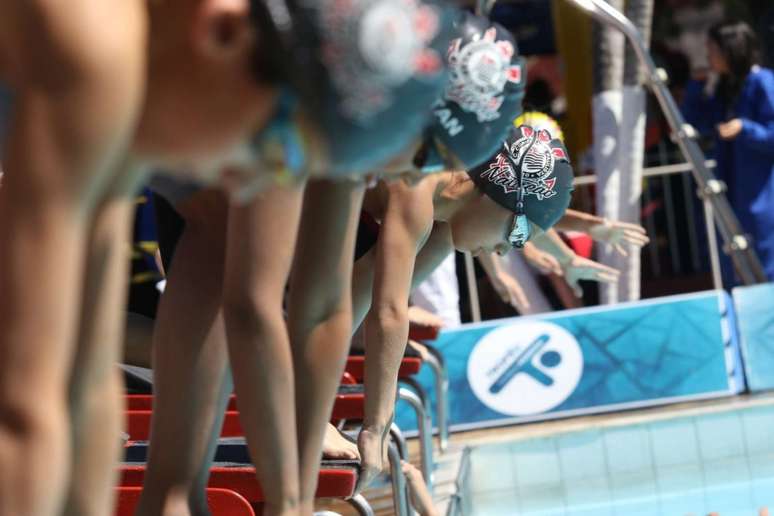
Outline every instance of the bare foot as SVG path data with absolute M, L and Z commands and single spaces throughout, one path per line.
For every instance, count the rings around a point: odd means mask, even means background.
M 406 477 L 412 504 L 420 516 L 438 516 L 438 512 L 434 508 L 433 501 L 421 472 L 409 462 L 401 461 L 402 471 Z
M 359 494 L 372 483 L 375 478 L 382 472 L 383 466 L 383 442 L 384 436 L 381 432 L 370 430 L 363 428 L 358 437 L 358 447 L 361 458 L 361 470 L 357 485 L 355 489 L 355 494 Z
M 328 423 L 326 429 L 323 445 L 323 458 L 328 459 L 351 460 L 360 460 L 360 454 L 357 445 L 342 436 L 336 427 Z

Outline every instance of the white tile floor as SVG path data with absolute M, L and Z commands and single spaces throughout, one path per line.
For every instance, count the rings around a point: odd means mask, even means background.
M 559 435 L 477 447 L 472 454 L 471 490 L 473 494 L 473 511 L 475 516 L 620 516 L 703 516 L 715 510 L 722 516 L 757 516 L 757 509 L 765 505 L 774 510 L 774 406 L 763 406 L 635 424 L 631 426 L 596 428 Z

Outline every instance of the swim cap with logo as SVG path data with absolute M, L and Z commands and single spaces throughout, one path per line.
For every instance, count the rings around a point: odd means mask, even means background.
M 515 119 L 513 123 L 515 127 L 526 125 L 531 127 L 536 130 L 545 129 L 552 137 L 564 141 L 564 135 L 560 125 L 556 120 L 543 112 L 535 111 L 528 111 L 525 112 Z
M 446 149 L 457 157 L 467 169 L 480 165 L 497 151 L 512 129 L 512 122 L 522 111 L 522 103 L 526 81 L 526 68 L 524 59 L 518 55 L 517 45 L 512 35 L 505 28 L 485 18 L 466 13 L 455 22 L 456 35 L 447 52 L 447 65 L 449 69 L 449 80 L 443 94 L 433 107 L 433 122 L 431 133 Z
M 501 150 L 480 166 L 468 171 L 469 176 L 484 193 L 497 203 L 516 214 L 520 188 L 523 193 L 524 212 L 529 220 L 544 230 L 549 229 L 563 216 L 570 203 L 573 186 L 573 172 L 568 157 L 567 151 L 560 140 L 552 138 L 546 130 L 537 130 L 525 125 L 517 128 L 505 142 L 501 144 Z
M 453 11 L 424 0 L 251 0 L 251 13 L 259 33 L 256 60 L 260 80 L 287 85 L 298 97 L 302 107 L 321 133 L 331 175 L 347 175 L 366 172 L 403 150 L 427 125 L 431 105 L 442 93 L 447 78 L 444 56 L 452 34 Z

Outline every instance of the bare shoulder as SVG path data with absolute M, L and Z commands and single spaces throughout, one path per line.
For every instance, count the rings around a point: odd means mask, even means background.
M 0 77 L 16 86 L 23 87 L 29 85 L 57 88 L 84 77 L 90 78 L 100 74 L 107 78 L 127 64 L 131 66 L 145 55 L 146 6 L 142 0 L 66 0 L 0 0 L 0 8 L 3 14 L 0 18 Z

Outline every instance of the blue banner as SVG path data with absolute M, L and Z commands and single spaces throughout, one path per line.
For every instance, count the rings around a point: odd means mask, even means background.
M 751 392 L 774 389 L 774 284 L 769 283 L 747 287 L 740 287 L 732 290 L 738 324 L 740 340 L 744 361 L 748 385 Z
M 725 292 L 712 291 L 607 307 L 563 311 L 537 316 L 512 318 L 467 325 L 443 333 L 433 344 L 445 357 L 450 379 L 449 408 L 452 429 L 461 430 L 646 406 L 693 399 L 730 395 L 741 391 L 744 385 L 738 347 L 733 326 L 730 298 Z M 398 403 L 395 420 L 402 429 L 416 429 L 415 418 L 408 406 Z M 435 403 L 432 373 L 424 368 L 418 379 Z

